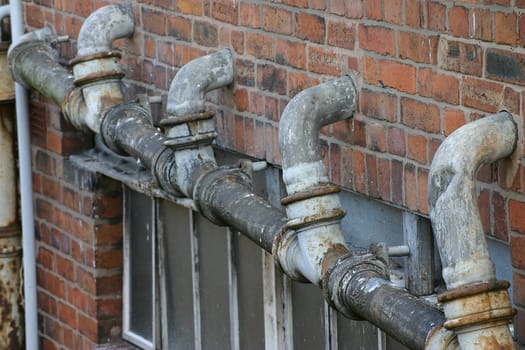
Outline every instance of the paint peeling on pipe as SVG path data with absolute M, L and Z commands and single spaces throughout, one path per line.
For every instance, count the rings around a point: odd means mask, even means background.
M 438 149 L 431 166 L 428 185 L 430 216 L 443 266 L 443 276 L 449 291 L 440 296 L 440 300 L 445 303 L 446 327 L 456 330 L 462 350 L 487 349 L 515 349 L 508 325 L 515 312 L 511 306 L 505 283 L 497 282 L 494 265 L 489 254 L 477 204 L 476 185 L 477 172 L 481 166 L 508 156 L 515 150 L 517 139 L 517 127 L 511 115 L 505 111 L 470 123 L 458 129 L 447 138 Z

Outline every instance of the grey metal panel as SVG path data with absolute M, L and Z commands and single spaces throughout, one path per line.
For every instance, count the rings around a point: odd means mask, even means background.
M 148 197 L 134 191 L 127 190 L 126 195 L 126 214 L 127 226 L 129 237 L 129 288 L 129 302 L 130 308 L 129 331 L 151 341 L 153 340 L 154 315 L 153 312 L 154 302 L 153 289 L 153 260 L 152 249 L 154 241 L 152 222 L 152 200 Z
M 399 245 L 403 244 L 402 211 L 393 207 L 365 197 L 344 191 L 340 193 L 342 205 L 347 213 L 342 222 L 343 233 L 346 241 L 350 247 L 363 248 L 367 248 L 371 243 L 380 242 L 384 242 L 390 245 Z
M 195 214 L 195 222 L 198 239 L 199 259 L 198 267 L 200 284 L 199 288 L 200 300 L 201 322 L 201 341 L 203 350 L 229 349 L 232 347 L 231 342 L 231 326 L 232 318 L 230 314 L 229 294 L 230 290 L 229 279 L 229 266 L 230 256 L 227 229 L 216 226 L 200 215 Z
M 377 336 L 377 328 L 370 323 L 365 321 L 361 321 L 351 320 L 340 314 L 337 314 L 337 336 L 338 350 L 367 350 L 378 349 Z
M 496 268 L 496 275 L 497 279 L 502 280 L 512 281 L 513 276 L 512 270 L 512 266 L 510 260 L 510 249 L 509 245 L 500 241 L 494 240 L 496 239 L 487 238 L 487 243 L 490 256 L 493 261 Z M 509 291 L 510 299 L 513 300 L 513 296 L 512 283 L 508 290 Z
M 241 349 L 263 350 L 265 348 L 264 337 L 264 308 L 262 278 L 262 250 L 254 243 L 240 234 L 235 232 L 235 252 L 237 272 L 238 290 L 239 343 Z
M 386 336 L 386 350 L 410 350 L 409 348 L 401 344 L 391 337 L 390 336 Z
M 327 320 L 325 320 L 325 311 L 324 300 L 318 287 L 311 284 L 306 284 L 294 282 L 292 285 L 292 295 L 293 337 L 294 349 L 309 350 L 314 350 L 325 349 L 327 340 L 325 334 L 325 328 Z
M 189 209 L 162 200 L 159 204 L 159 211 L 160 237 L 161 261 L 163 265 L 164 277 L 165 304 L 164 329 L 167 334 L 167 348 L 177 350 L 192 349 L 195 343 L 194 310 L 193 290 L 194 286 L 192 254 L 192 238 Z

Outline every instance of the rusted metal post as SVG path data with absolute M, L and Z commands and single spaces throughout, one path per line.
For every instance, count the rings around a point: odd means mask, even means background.
M 495 268 L 488 251 L 477 204 L 476 187 L 476 177 L 478 169 L 483 165 L 508 156 L 514 151 L 517 140 L 517 127 L 511 115 L 505 111 L 470 123 L 458 129 L 443 142 L 435 155 L 429 175 L 429 206 L 432 223 L 443 266 L 443 277 L 449 290 L 438 298 L 445 304 L 446 327 L 456 331 L 462 350 L 487 349 L 515 349 L 508 325 L 515 311 L 511 306 L 507 290 L 508 283 L 496 281 Z
M 14 110 L 14 84 L 10 76 L 7 64 L 7 53 L 8 43 L 0 43 L 0 209 L 0 338 L 0 349 L 21 349 L 23 345 L 23 313 L 21 305 L 22 300 L 20 292 L 21 284 L 22 247 L 20 224 L 18 218 L 18 207 L 16 177 Z

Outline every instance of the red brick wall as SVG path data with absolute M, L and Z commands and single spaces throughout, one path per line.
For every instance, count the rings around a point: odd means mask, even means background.
M 330 168 L 333 181 L 349 189 L 427 215 L 427 182 L 429 166 L 440 142 L 455 129 L 468 122 L 505 108 L 521 122 L 524 113 L 525 57 L 525 0 L 420 1 L 416 0 L 283 0 L 265 1 L 221 0 L 134 0 L 137 25 L 135 36 L 118 44 L 126 52 L 124 63 L 130 84 L 139 92 L 164 95 L 176 70 L 189 60 L 224 47 L 232 48 L 235 56 L 235 84 L 221 93 L 211 93 L 210 100 L 217 108 L 216 119 L 220 145 L 276 164 L 280 163 L 277 141 L 279 116 L 289 99 L 305 88 L 343 74 L 352 74 L 360 86 L 358 110 L 353 119 L 324 128 L 322 140 L 326 163 Z M 83 236 L 72 223 L 81 222 L 91 229 L 99 221 L 105 228 L 108 223 L 80 203 L 116 201 L 112 194 L 101 194 L 93 188 L 78 192 L 78 183 L 66 181 L 62 173 L 64 156 L 79 149 L 78 142 L 62 124 L 54 110 L 46 115 L 48 129 L 35 127 L 45 142 L 35 142 L 35 187 L 37 198 L 39 233 L 39 277 L 57 278 L 60 287 L 42 285 L 40 289 L 44 333 L 58 343 L 71 333 L 83 333 L 86 329 L 75 330 L 82 316 L 95 321 L 100 309 L 91 305 L 76 305 L 67 298 L 79 289 L 95 304 L 118 299 L 118 290 L 107 298 L 97 294 L 92 284 L 83 288 L 78 271 L 96 271 L 114 267 L 95 264 L 95 270 L 88 267 L 101 256 L 95 252 L 119 247 L 117 240 L 101 244 L 94 234 Z M 479 199 L 486 233 L 511 245 L 515 295 L 514 300 L 519 308 L 516 324 L 520 340 L 525 343 L 525 217 L 524 172 L 520 163 L 516 174 L 502 161 L 480 170 Z M 76 37 L 84 17 L 108 1 L 33 0 L 26 3 L 26 21 L 30 28 L 50 24 L 60 33 Z M 96 342 L 107 329 L 97 332 L 94 324 L 84 337 Z M 74 276 L 59 273 L 62 259 L 73 266 Z M 74 57 L 73 41 L 62 46 L 61 51 L 66 58 Z M 80 258 L 74 253 L 74 246 L 84 247 L 86 257 Z M 70 251 L 62 251 L 62 240 L 70 243 Z M 514 164 L 523 157 L 521 150 Z M 80 198 L 71 202 L 70 195 Z

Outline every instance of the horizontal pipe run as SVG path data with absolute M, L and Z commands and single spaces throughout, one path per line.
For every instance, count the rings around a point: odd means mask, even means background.
M 74 86 L 74 78 L 67 69 L 58 63 L 58 53 L 52 46 L 50 42 L 55 36 L 53 31 L 47 27 L 40 30 L 26 34 L 17 44 L 11 47 L 8 54 L 9 68 L 15 80 L 26 87 L 30 87 L 52 100 L 56 105 L 61 106 L 67 94 Z
M 251 188 L 251 181 L 243 171 L 236 169 L 219 167 L 205 173 L 196 186 L 194 198 L 201 212 L 213 222 L 223 225 L 227 225 L 246 236 L 268 252 L 272 252 L 272 246 L 276 236 L 283 228 L 286 222 L 286 217 L 284 213 L 272 206 L 264 199 L 254 194 Z

